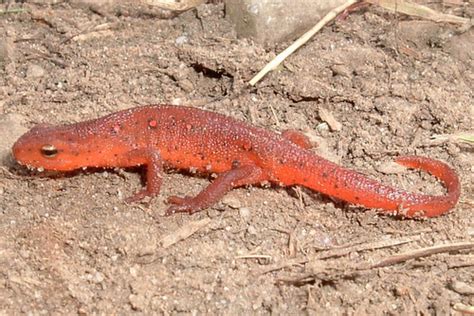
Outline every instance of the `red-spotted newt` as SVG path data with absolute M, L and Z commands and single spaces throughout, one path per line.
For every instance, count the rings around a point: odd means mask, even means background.
M 413 193 L 382 184 L 359 173 L 342 167 L 318 156 L 309 150 L 311 145 L 304 134 L 291 130 L 280 134 L 252 126 L 226 116 L 194 108 L 163 105 L 151 105 L 120 111 L 101 118 L 64 126 L 38 125 L 22 136 L 13 146 L 14 157 L 21 164 L 40 169 L 66 171 L 88 167 L 118 167 L 147 166 L 146 188 L 129 198 L 128 202 L 138 201 L 147 196 L 154 197 L 159 193 L 165 167 L 218 175 L 209 185 L 194 197 L 170 197 L 167 215 L 179 212 L 194 212 L 208 208 L 219 200 L 233 188 L 267 182 L 288 186 L 299 185 L 351 203 L 407 217 L 433 217 L 444 213 L 455 206 L 460 194 L 460 183 L 455 171 L 444 163 L 432 159 L 415 156 L 401 156 L 395 161 L 407 167 L 425 170 L 443 181 L 447 189 L 447 195 L 435 196 Z

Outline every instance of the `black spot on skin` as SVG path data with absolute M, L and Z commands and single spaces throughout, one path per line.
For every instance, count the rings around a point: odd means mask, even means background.
M 240 165 L 240 161 L 236 160 L 233 160 L 232 163 L 232 167 L 234 168 L 238 168 Z
M 281 159 L 279 159 L 277 160 L 279 164 L 284 164 L 284 161 Z
M 68 143 L 69 141 L 70 143 L 73 142 L 73 139 L 70 137 L 66 139 Z
M 323 172 L 321 176 L 324 178 L 327 178 L 328 176 L 329 175 L 325 172 Z
M 334 184 L 334 188 L 337 189 L 339 188 L 338 184 Z
M 361 199 L 357 196 L 355 196 L 355 200 L 358 201 Z

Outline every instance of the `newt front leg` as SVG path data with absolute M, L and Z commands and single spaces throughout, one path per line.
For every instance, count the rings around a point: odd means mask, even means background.
M 141 200 L 146 197 L 153 197 L 159 194 L 161 188 L 163 177 L 163 161 L 158 150 L 147 148 L 131 151 L 121 158 L 121 162 L 120 165 L 125 166 L 130 166 L 145 165 L 147 169 L 146 172 L 146 188 L 139 191 L 125 200 L 128 203 L 136 202 Z

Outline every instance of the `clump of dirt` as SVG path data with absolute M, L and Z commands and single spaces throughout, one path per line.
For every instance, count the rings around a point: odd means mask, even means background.
M 454 26 L 416 20 L 369 7 L 327 27 L 252 90 L 245 83 L 276 54 L 247 40 L 237 39 L 225 17 L 223 4 L 208 4 L 170 19 L 160 19 L 155 15 L 98 10 L 90 6 L 55 2 L 51 5 L 25 4 L 25 12 L 0 15 L 0 109 L 3 117 L 17 117 L 25 128 L 38 123 L 56 124 L 77 122 L 138 105 L 164 103 L 189 105 L 215 111 L 273 130 L 301 129 L 320 143 L 314 152 L 385 182 L 408 190 L 440 194 L 444 192 L 434 178 L 423 173 L 378 172 L 397 155 L 416 154 L 444 160 L 457 170 L 462 180 L 462 195 L 456 208 L 447 215 L 427 220 L 401 220 L 342 203 L 300 188 L 251 187 L 234 190 L 221 202 L 200 214 L 163 217 L 166 196 L 198 193 L 210 180 L 177 173 L 167 174 L 161 194 L 148 205 L 123 203 L 123 199 L 141 188 L 140 172 L 105 170 L 78 173 L 73 176 L 37 177 L 12 164 L 0 168 L 1 247 L 0 270 L 4 280 L 0 286 L 0 307 L 4 313 L 130 313 L 261 313 L 294 314 L 306 311 L 321 314 L 448 314 L 474 303 L 472 256 L 473 156 L 472 145 L 456 141 L 456 136 L 433 141 L 434 135 L 452 135 L 472 129 L 474 31 L 459 33 Z M 443 244 L 453 247 L 440 252 L 428 250 L 428 256 L 405 259 L 385 267 L 374 267 L 375 263 L 399 254 Z M 337 129 L 327 125 L 327 115 L 340 124 Z M 165 246 L 162 240 L 173 240 L 179 232 L 181 237 Z

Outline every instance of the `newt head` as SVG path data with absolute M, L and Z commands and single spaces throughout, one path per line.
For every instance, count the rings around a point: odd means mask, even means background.
M 13 146 L 12 150 L 15 160 L 20 164 L 35 169 L 40 170 L 69 171 L 81 168 L 90 167 L 98 167 L 105 166 L 106 158 L 117 156 L 117 149 L 107 145 L 100 141 L 100 137 L 96 137 L 92 134 L 85 135 L 73 125 L 65 126 L 54 126 L 45 124 L 41 124 L 34 127 L 18 139 Z

